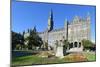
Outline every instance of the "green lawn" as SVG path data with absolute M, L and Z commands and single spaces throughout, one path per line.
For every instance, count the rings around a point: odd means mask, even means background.
M 43 62 L 40 62 L 44 59 L 36 56 L 30 55 L 32 56 L 26 56 L 13 58 L 12 60 L 12 64 L 15 65 L 24 65 L 37 64 L 41 64 Z
M 95 61 L 96 60 L 96 56 L 95 53 L 89 52 L 84 52 L 83 54 L 85 55 L 89 62 L 90 61 Z
M 39 57 L 35 55 L 30 55 L 32 56 L 26 56 L 13 58 L 12 60 L 12 64 L 13 66 L 20 65 L 30 65 L 34 64 L 32 65 L 37 64 L 46 64 L 57 63 L 61 63 L 62 62 L 61 59 L 55 58 L 54 59 L 46 58 Z
M 60 59 L 55 57 L 55 58 L 43 58 L 36 55 L 24 56 L 23 57 L 14 57 L 14 58 L 12 58 L 12 66 L 17 66 L 17 65 L 20 66 L 20 65 L 35 65 L 35 64 L 52 64 L 52 63 L 76 62 L 70 59 L 70 56 L 69 57 L 67 57 L 67 60 L 66 59 Z M 86 56 L 87 59 L 88 61 L 95 61 L 96 59 L 95 59 L 95 54 L 94 53 L 87 53 L 87 52 L 83 52 L 83 55 Z M 67 56 L 67 55 L 66 55 Z M 69 59 L 69 60 L 68 60 Z

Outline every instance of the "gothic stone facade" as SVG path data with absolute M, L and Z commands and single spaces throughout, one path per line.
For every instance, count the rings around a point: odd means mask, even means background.
M 77 16 L 75 16 L 71 22 L 70 22 L 66 20 L 65 19 L 64 26 L 65 27 L 58 29 L 53 29 L 54 24 L 53 26 L 54 23 L 53 18 L 53 13 L 54 12 L 50 11 L 50 15 L 48 19 L 48 27 L 46 31 L 37 33 L 39 34 L 39 35 L 42 39 L 44 43 L 47 42 L 48 44 L 48 46 L 54 46 L 57 39 L 57 41 L 59 41 L 63 39 L 69 40 L 67 41 L 71 44 L 69 45 L 72 45 L 72 47 L 77 47 L 81 46 L 81 42 L 83 39 L 90 40 L 90 17 L 88 14 L 85 19 L 84 17 L 84 19 Z

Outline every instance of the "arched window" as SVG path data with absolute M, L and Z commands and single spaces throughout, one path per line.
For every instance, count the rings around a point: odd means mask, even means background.
M 81 42 L 79 42 L 79 49 L 81 46 Z
M 77 42 L 74 42 L 74 46 L 77 47 Z
M 73 48 L 73 43 L 70 43 L 69 46 L 69 48 Z

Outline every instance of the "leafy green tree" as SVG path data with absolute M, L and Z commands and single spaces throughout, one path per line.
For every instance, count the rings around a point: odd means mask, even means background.
M 89 40 L 82 39 L 84 40 L 82 40 L 82 44 L 85 50 L 86 49 L 87 49 L 93 46 L 93 43 Z
M 69 45 L 69 44 L 68 40 L 64 40 L 63 44 L 64 42 L 64 46 L 66 49 Z
M 11 33 L 12 38 L 11 36 L 12 40 L 12 43 L 11 41 L 12 45 L 12 50 L 16 49 L 16 47 L 19 43 L 21 47 L 21 49 L 24 44 L 24 39 L 23 35 L 22 35 L 19 33 L 18 33 L 11 31 L 12 35 Z
M 19 44 L 17 44 L 16 47 L 17 50 L 20 50 L 21 49 L 21 45 Z
M 31 49 L 33 48 L 31 47 L 38 47 L 36 46 L 41 47 L 42 43 L 43 43 L 42 40 L 38 35 L 36 31 L 36 27 L 33 28 L 35 29 L 30 29 L 29 35 L 30 34 L 27 38 L 28 42 L 28 48 Z
M 69 46 L 69 44 L 68 40 L 64 40 L 63 43 L 64 43 L 63 50 L 64 55 L 66 55 L 66 50 Z

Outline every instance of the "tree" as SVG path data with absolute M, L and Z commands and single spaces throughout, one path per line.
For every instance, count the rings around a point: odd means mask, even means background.
M 33 28 L 35 29 L 30 29 L 29 35 L 30 34 L 27 38 L 28 42 L 28 48 L 31 49 L 32 49 L 33 45 L 35 47 L 39 46 L 37 47 L 41 47 L 42 43 L 43 43 L 42 40 L 38 35 L 36 31 L 36 27 Z
M 63 54 L 66 55 L 66 49 L 69 48 L 69 44 L 68 40 L 64 40 L 63 43 L 64 43 L 63 50 Z
M 64 46 L 66 49 L 69 45 L 69 44 L 68 40 L 64 40 L 63 44 L 64 42 Z
M 19 45 L 20 43 L 21 49 L 24 44 L 24 39 L 23 35 L 22 35 L 19 33 L 18 33 L 11 31 L 12 35 L 11 34 L 12 38 L 11 36 L 12 40 L 12 43 L 11 41 L 12 45 L 12 50 L 14 50 L 17 46 L 18 45 Z
M 15 49 L 18 42 L 18 38 L 16 37 L 17 35 L 18 34 L 12 31 L 11 32 L 12 36 L 11 34 L 12 38 L 11 36 L 12 40 L 12 43 L 11 41 L 12 45 L 12 50 L 14 50 Z
M 25 33 L 25 32 L 24 30 L 23 33 L 23 37 Z
M 85 50 L 86 49 L 90 49 L 93 45 L 93 43 L 89 40 L 82 39 L 84 40 L 82 40 L 82 44 Z

